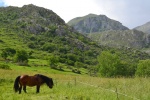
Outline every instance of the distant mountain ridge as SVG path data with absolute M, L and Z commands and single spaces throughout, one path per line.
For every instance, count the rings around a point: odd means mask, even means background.
M 123 48 L 121 47 L 130 48 L 137 48 L 135 49 L 149 48 L 150 46 L 150 35 L 149 36 L 150 29 L 150 22 L 149 22 L 142 26 L 140 26 L 132 30 L 130 30 L 126 27 L 124 26 L 119 22 L 111 19 L 104 15 L 100 15 L 90 14 L 83 17 L 79 17 L 75 18 L 68 22 L 68 25 L 72 26 L 75 30 L 81 33 L 86 34 L 91 39 L 101 45 L 118 48 Z M 148 32 L 149 34 L 147 34 Z
M 90 14 L 82 17 L 78 17 L 71 20 L 67 23 L 70 27 L 71 26 L 77 31 L 81 33 L 87 33 L 100 32 L 110 30 L 129 30 L 128 28 L 124 26 L 119 22 L 111 19 L 104 15 L 100 15 Z
M 146 24 L 139 26 L 135 28 L 134 29 L 144 32 L 150 34 L 150 22 L 147 22 Z
M 98 42 L 99 44 L 111 47 L 123 48 L 121 47 L 130 48 L 134 48 L 139 49 L 144 48 L 149 46 L 150 42 L 150 38 L 149 38 L 150 36 L 147 34 L 143 32 L 135 30 L 110 30 L 111 31 L 107 31 L 96 33 L 94 33 L 88 34 L 88 37 L 92 39 L 94 41 Z

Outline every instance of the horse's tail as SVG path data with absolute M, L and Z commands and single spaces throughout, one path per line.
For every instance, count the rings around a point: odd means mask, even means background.
M 19 89 L 19 82 L 20 76 L 19 76 L 15 79 L 14 86 L 14 90 L 16 93 Z

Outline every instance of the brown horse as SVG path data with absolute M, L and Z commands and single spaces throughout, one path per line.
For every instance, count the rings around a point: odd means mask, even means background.
M 39 93 L 40 87 L 42 84 L 46 83 L 49 88 L 53 88 L 54 83 L 53 82 L 52 78 L 50 78 L 46 76 L 39 74 L 35 74 L 37 75 L 31 76 L 25 75 L 19 76 L 15 79 L 14 86 L 14 91 L 17 92 L 19 91 L 19 95 L 21 92 L 23 86 L 24 93 L 25 92 L 26 94 L 26 86 L 31 86 L 29 87 L 36 86 L 36 93 Z

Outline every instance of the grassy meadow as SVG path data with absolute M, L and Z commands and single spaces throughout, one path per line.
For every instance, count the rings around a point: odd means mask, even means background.
M 91 77 L 85 74 L 75 74 L 68 70 L 62 71 L 50 69 L 49 67 L 43 66 L 34 66 L 30 67 L 20 66 L 10 63 L 6 63 L 12 68 L 8 70 L 4 69 L 0 69 L 0 100 L 150 100 L 150 78 L 109 78 Z M 14 81 L 17 76 L 22 74 L 26 74 L 33 75 L 38 73 L 51 77 L 54 81 L 54 85 L 55 85 L 53 89 L 49 89 L 46 85 L 41 86 L 39 94 L 36 94 L 36 87 L 27 87 L 27 93 L 22 92 L 21 94 L 15 93 L 14 94 L 13 87 Z M 29 64 L 33 65 L 40 61 L 38 60 L 30 60 Z M 45 61 L 41 61 L 40 63 L 44 64 L 46 63 Z

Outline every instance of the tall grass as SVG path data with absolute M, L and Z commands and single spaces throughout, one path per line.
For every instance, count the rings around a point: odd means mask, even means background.
M 47 99 L 54 100 L 149 100 L 150 98 L 150 85 L 149 78 L 106 78 L 90 77 L 85 75 L 81 75 L 75 74 L 70 75 L 70 73 L 66 74 L 68 73 L 63 74 L 63 72 L 61 73 L 58 71 L 54 71 L 51 69 L 47 67 L 26 67 L 9 65 L 11 66 L 11 70 L 0 69 L 0 100 L 49 100 Z M 27 93 L 22 92 L 22 94 L 14 93 L 13 88 L 14 81 L 17 76 L 22 74 L 26 74 L 33 75 L 38 73 L 40 73 L 48 76 L 53 78 L 54 82 L 55 85 L 53 89 L 50 89 L 45 85 L 42 86 L 39 94 L 36 94 L 36 87 L 27 87 Z

